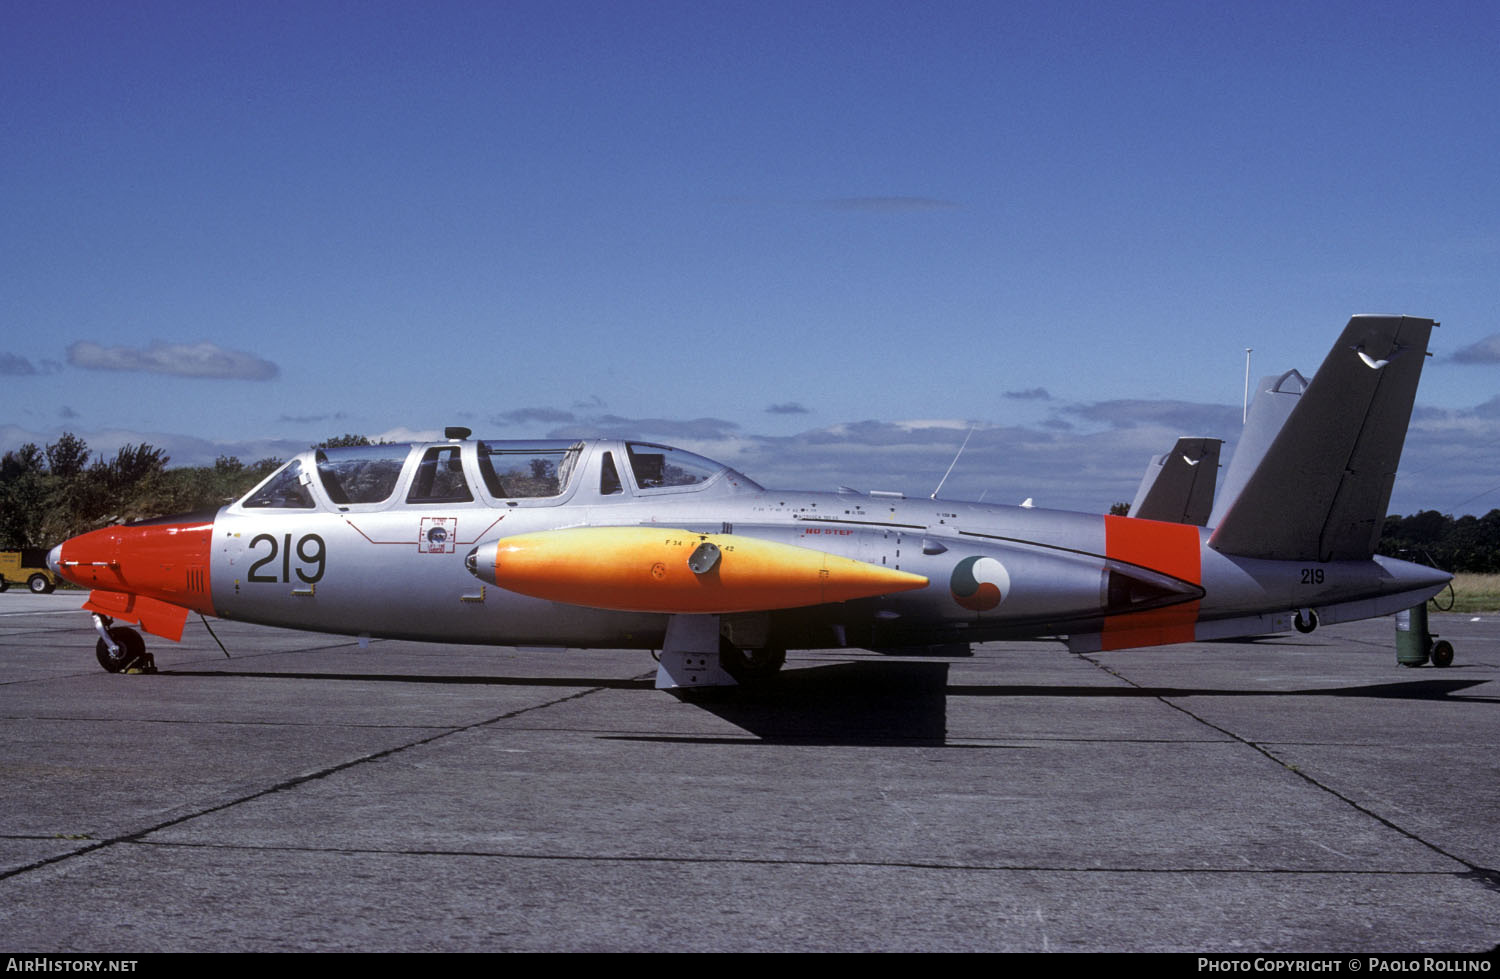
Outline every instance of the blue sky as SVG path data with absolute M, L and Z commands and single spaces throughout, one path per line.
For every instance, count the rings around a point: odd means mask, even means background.
M 1392 509 L 1483 513 L 1500 502 L 1500 6 L 1492 3 L 552 3 L 9 3 L 0 8 L 0 418 L 0 450 L 74 431 L 105 452 L 128 440 L 166 447 L 177 463 L 283 455 L 343 431 L 397 437 L 462 423 L 489 437 L 626 433 L 682 445 L 737 465 L 764 484 L 932 491 L 971 424 L 975 434 L 944 494 L 1097 510 L 1131 496 L 1147 459 L 1182 433 L 1237 438 L 1246 346 L 1256 375 L 1316 366 L 1350 313 L 1391 311 L 1440 319 Z

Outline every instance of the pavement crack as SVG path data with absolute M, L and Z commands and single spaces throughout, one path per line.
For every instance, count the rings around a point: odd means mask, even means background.
M 1156 695 L 1156 700 L 1190 718 L 1199 724 L 1222 734 L 1226 737 L 1253 750 L 1291 774 L 1338 800 L 1350 808 L 1439 855 L 1466 867 L 1467 871 L 1451 875 L 1461 879 L 1472 880 L 1489 889 L 1500 891 L 1500 871 L 1480 866 L 1430 841 L 1324 783 L 1298 766 L 1283 760 L 1264 744 L 1246 738 L 1203 717 L 1165 695 Z M 1088 654 L 1080 656 L 1118 680 L 1132 687 L 1143 690 L 1148 688 Z
M 340 762 L 312 772 L 286 779 L 266 787 L 223 802 L 174 817 L 141 829 L 116 835 L 73 850 L 0 871 L 0 881 L 121 844 L 144 843 L 149 835 L 280 792 L 289 791 L 306 784 L 325 779 L 358 766 L 383 760 L 411 749 L 426 746 L 450 737 L 483 728 L 539 710 L 570 702 L 609 689 L 604 686 L 597 686 L 520 708 L 489 718 L 464 725 L 442 729 L 436 733 L 401 744 Z
M 460 858 L 597 863 L 623 863 L 677 865 L 738 865 L 803 867 L 876 868 L 942 871 L 1063 873 L 1153 876 L 1197 875 L 1202 876 L 1373 877 L 1446 878 L 1456 876 L 1449 871 L 1388 869 L 1195 866 L 1145 867 L 1118 865 L 1091 865 L 1012 863 L 970 863 L 936 860 L 805 859 L 796 857 L 715 855 L 673 856 L 638 854 L 600 854 L 445 848 L 441 847 L 387 847 L 272 845 L 189 841 L 127 840 L 131 844 L 156 848 L 295 853 Z M 1483 882 L 1487 886 L 1500 886 L 1499 881 Z M 1472 873 L 1457 876 L 1472 877 Z

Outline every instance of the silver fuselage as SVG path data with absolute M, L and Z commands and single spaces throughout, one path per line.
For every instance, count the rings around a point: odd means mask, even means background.
M 681 486 L 646 485 L 625 461 L 645 443 L 579 441 L 565 484 L 556 495 L 504 498 L 490 494 L 474 442 L 414 444 L 388 497 L 376 503 L 337 503 L 317 477 L 313 452 L 300 459 L 306 496 L 297 507 L 247 506 L 255 492 L 213 517 L 210 577 L 213 612 L 224 618 L 333 633 L 495 645 L 659 648 L 667 626 L 668 614 L 609 610 L 530 597 L 476 579 L 464 562 L 474 548 L 515 535 L 577 527 L 642 526 L 751 537 L 821 551 L 926 576 L 927 587 L 868 599 L 728 616 L 729 624 L 795 649 L 844 645 L 913 650 L 945 644 L 1033 636 L 1064 636 L 1080 649 L 1263 633 L 1288 629 L 1293 611 L 1311 607 L 1327 622 L 1393 612 L 1435 593 L 1447 576 L 1396 560 L 1285 562 L 1230 557 L 1207 547 L 1208 529 L 1043 509 L 859 494 L 764 490 L 732 469 L 720 468 Z M 410 502 L 422 457 L 451 444 L 454 476 L 467 482 L 469 501 Z M 974 573 L 997 580 L 998 602 L 965 601 L 965 584 Z

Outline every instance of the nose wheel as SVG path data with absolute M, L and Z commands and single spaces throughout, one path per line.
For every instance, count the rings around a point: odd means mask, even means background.
M 153 656 L 146 650 L 144 640 L 138 631 L 128 627 L 110 627 L 100 617 L 96 616 L 96 628 L 102 637 L 96 642 L 96 657 L 102 668 L 111 673 L 155 673 L 156 669 Z

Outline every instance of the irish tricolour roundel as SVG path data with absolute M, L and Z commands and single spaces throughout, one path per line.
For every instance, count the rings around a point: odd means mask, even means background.
M 996 608 L 1010 591 L 1010 578 L 1006 569 L 996 558 L 982 557 L 967 557 L 955 566 L 950 581 L 950 590 L 955 600 L 961 607 L 975 611 L 987 611 Z

